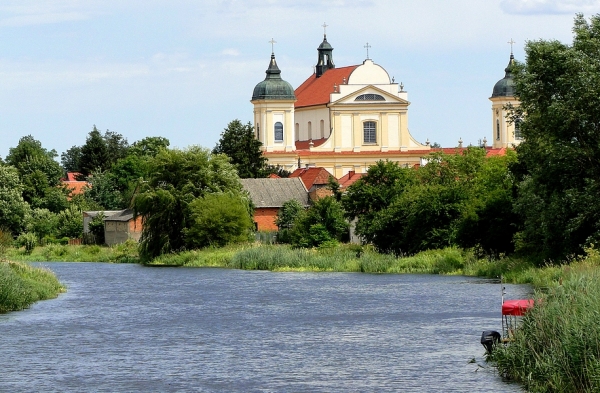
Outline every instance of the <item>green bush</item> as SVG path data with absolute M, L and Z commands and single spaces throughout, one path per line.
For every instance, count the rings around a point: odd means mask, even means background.
M 19 235 L 17 239 L 17 243 L 20 247 L 24 247 L 27 253 L 31 253 L 34 249 L 37 244 L 38 240 L 38 238 L 36 234 L 32 233 L 24 233 L 20 235 Z

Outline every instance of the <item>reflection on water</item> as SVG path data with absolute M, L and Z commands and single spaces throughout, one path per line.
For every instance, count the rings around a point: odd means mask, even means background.
M 485 363 L 479 339 L 483 329 L 500 330 L 500 284 L 485 280 L 453 276 L 413 275 L 381 275 L 330 273 L 277 273 L 214 269 L 148 268 L 137 265 L 50 263 L 50 267 L 69 288 L 57 299 L 38 303 L 26 311 L 0 315 L 0 391 L 13 392 L 322 392 L 398 392 L 520 392 L 518 385 L 504 383 Z M 515 297 L 523 296 L 529 288 L 510 286 L 506 290 Z

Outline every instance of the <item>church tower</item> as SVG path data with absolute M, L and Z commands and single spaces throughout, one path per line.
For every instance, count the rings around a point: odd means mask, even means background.
M 257 139 L 261 141 L 263 145 L 263 149 L 268 152 L 281 151 L 295 151 L 294 120 L 294 105 L 296 98 L 293 87 L 281 78 L 281 72 L 276 63 L 274 52 L 272 52 L 265 79 L 256 85 L 254 89 L 251 102 L 254 107 L 254 127 Z M 270 42 L 274 44 L 275 40 Z
M 324 38 L 322 42 L 317 49 L 318 51 L 318 59 L 317 64 L 315 68 L 316 76 L 318 78 L 329 69 L 335 68 L 332 55 L 333 48 L 328 42 L 326 37 L 326 33 L 324 33 Z M 328 26 L 324 24 L 323 27 L 325 28 Z
M 515 84 L 512 73 L 512 68 L 514 64 L 514 56 L 511 48 L 511 53 L 508 65 L 505 69 L 505 77 L 497 82 L 494 86 L 492 96 L 489 98 L 492 103 L 492 123 L 493 132 L 492 134 L 493 148 L 498 148 L 513 147 L 519 144 L 522 140 L 520 133 L 518 122 L 514 124 L 508 117 L 508 112 L 505 108 L 509 103 L 513 106 L 518 106 L 519 102 L 515 95 Z M 511 46 L 515 42 L 511 40 Z

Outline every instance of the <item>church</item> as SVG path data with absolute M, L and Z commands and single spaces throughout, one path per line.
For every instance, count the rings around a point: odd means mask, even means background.
M 420 165 L 427 154 L 440 149 L 432 149 L 428 142 L 420 143 L 410 134 L 408 126 L 408 93 L 390 77 L 386 70 L 369 58 L 367 45 L 367 58 L 359 65 L 336 67 L 333 58 L 333 48 L 325 35 L 317 50 L 317 60 L 313 74 L 295 89 L 281 77 L 281 71 L 272 52 L 265 79 L 255 86 L 251 101 L 254 109 L 253 120 L 256 136 L 262 143 L 263 152 L 270 164 L 292 171 L 302 167 L 323 167 L 338 179 L 349 173 L 364 173 L 379 160 L 390 160 L 406 166 Z M 494 143 L 488 150 L 495 150 L 513 146 L 517 141 L 514 126 L 507 121 L 504 107 L 507 103 L 518 104 L 514 98 L 514 84 L 510 70 L 514 58 L 511 52 L 511 59 L 504 78 L 495 85 L 491 99 L 494 122 Z

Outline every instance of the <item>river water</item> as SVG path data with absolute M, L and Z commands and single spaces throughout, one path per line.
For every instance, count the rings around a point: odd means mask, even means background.
M 479 341 L 482 330 L 500 330 L 500 287 L 493 281 L 457 276 L 415 275 L 382 275 L 335 273 L 281 273 L 217 269 L 151 268 L 134 265 L 86 263 L 47 263 L 68 287 L 68 292 L 53 300 L 38 302 L 28 310 L 0 315 L 0 392 L 496 392 L 520 392 L 520 386 L 503 382 L 485 362 Z M 508 293 L 516 298 L 527 295 L 527 286 L 507 286 Z

